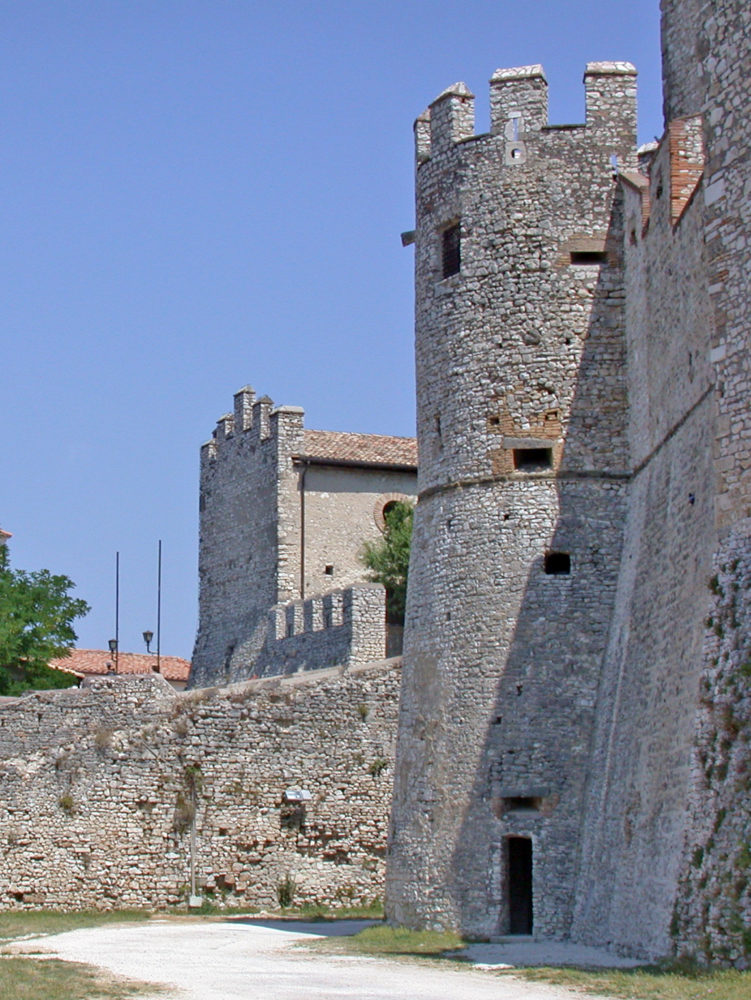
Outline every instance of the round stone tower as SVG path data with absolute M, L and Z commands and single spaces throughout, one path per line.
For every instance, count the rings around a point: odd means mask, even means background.
M 636 164 L 636 70 L 628 63 L 591 63 L 585 73 L 586 125 L 547 125 L 547 83 L 541 66 L 499 70 L 491 78 L 491 132 L 474 135 L 473 96 L 463 83 L 447 88 L 416 121 L 416 343 L 419 461 L 419 492 L 411 568 L 387 901 L 389 917 L 410 926 L 452 926 L 479 937 L 513 933 L 564 938 L 571 920 L 572 895 L 598 676 L 606 642 L 619 562 L 628 473 L 620 204 L 613 174 Z

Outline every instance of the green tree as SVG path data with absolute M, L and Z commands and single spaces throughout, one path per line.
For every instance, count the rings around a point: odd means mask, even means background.
M 381 583 L 387 590 L 387 620 L 392 624 L 403 624 L 404 620 L 408 573 L 414 511 L 412 506 L 406 501 L 395 501 L 387 507 L 384 513 L 385 528 L 382 539 L 376 542 L 365 542 L 362 559 L 369 572 L 368 577 L 371 581 Z
M 69 655 L 69 648 L 77 638 L 72 626 L 73 621 L 90 611 L 86 601 L 72 597 L 69 592 L 75 586 L 67 576 L 51 574 L 48 570 L 29 572 L 10 569 L 7 549 L 0 545 L 0 695 L 16 695 L 28 690 L 71 686 L 71 677 L 47 666 L 50 659 Z

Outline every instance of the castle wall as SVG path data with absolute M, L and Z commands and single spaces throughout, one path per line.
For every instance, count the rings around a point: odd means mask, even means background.
M 748 107 L 751 10 L 743 3 L 671 3 L 662 3 L 667 133 L 651 169 L 651 209 L 647 233 L 627 253 L 627 305 L 632 402 L 631 433 L 636 468 L 613 633 L 598 708 L 599 729 L 593 759 L 590 808 L 586 817 L 577 935 L 644 954 L 689 953 L 707 960 L 749 962 L 751 812 L 748 807 L 748 735 L 751 730 L 751 677 L 745 667 L 749 653 L 746 628 L 751 592 L 749 576 L 749 333 L 749 143 Z M 632 217 L 641 213 L 640 199 L 632 192 Z
M 302 410 L 287 407 L 272 414 L 270 399 L 255 400 L 254 392 L 247 387 L 235 395 L 235 411 L 220 419 L 213 439 L 201 449 L 199 565 L 199 627 L 192 662 L 190 686 L 229 681 L 236 676 L 237 666 L 251 662 L 265 644 L 269 608 L 279 601 L 300 595 L 294 588 L 294 560 L 291 554 L 299 545 L 298 527 L 293 515 L 286 511 L 279 515 L 280 483 L 286 485 L 292 476 L 291 453 L 302 448 Z
M 628 467 L 622 269 L 622 214 L 611 158 L 628 168 L 635 156 L 635 73 L 628 64 L 590 64 L 586 77 L 587 125 L 559 129 L 547 127 L 545 81 L 540 67 L 498 71 L 491 81 L 491 134 L 472 136 L 471 96 L 462 84 L 448 89 L 418 121 L 417 228 L 416 252 L 419 491 L 409 589 L 387 906 L 391 918 L 412 925 L 451 925 L 478 936 L 504 933 L 510 928 L 508 846 L 512 837 L 528 837 L 533 845 L 534 931 L 544 937 L 566 937 L 571 923 L 581 814 L 600 665 L 606 646 L 620 557 Z M 461 267 L 445 275 L 443 233 L 459 222 Z M 546 565 L 550 552 L 568 556 L 571 571 L 557 574 Z M 532 468 L 517 460 L 531 450 Z M 548 467 L 533 464 L 548 454 Z
M 385 651 L 384 599 L 375 599 L 366 586 L 346 596 L 345 606 L 366 617 L 335 629 L 312 623 L 295 625 L 294 601 L 346 589 L 364 582 L 367 573 L 360 559 L 365 542 L 381 539 L 383 505 L 393 498 L 414 498 L 416 473 L 378 465 L 358 464 L 357 451 L 364 448 L 369 455 L 397 439 L 315 432 L 322 438 L 333 438 L 333 448 L 345 441 L 349 457 L 340 461 L 305 456 L 304 410 L 292 406 L 274 407 L 268 396 L 257 400 L 250 386 L 235 394 L 234 411 L 220 419 L 211 441 L 201 449 L 199 568 L 199 624 L 190 677 L 190 687 L 229 682 L 296 669 L 316 669 L 383 658 Z M 277 605 L 288 605 L 295 638 L 276 632 Z M 298 611 L 302 620 L 308 612 Z
M 270 610 L 266 644 L 252 665 L 254 676 L 269 676 L 307 670 L 318 670 L 330 667 L 364 664 L 383 659 L 386 655 L 386 592 L 380 584 L 360 583 L 344 589 L 317 595 L 306 600 L 277 605 Z
M 719 538 L 708 583 L 712 601 L 706 615 L 703 666 L 696 719 L 692 785 L 688 805 L 689 817 L 672 928 L 677 951 L 697 954 L 700 958 L 747 964 L 751 961 L 751 815 L 749 804 L 751 685 L 749 634 L 751 599 L 751 423 L 748 402 L 751 391 L 751 299 L 748 276 L 751 272 L 751 126 L 748 110 L 751 102 L 751 8 L 742 0 L 719 0 L 703 9 L 703 23 L 695 41 L 703 86 L 695 109 L 703 114 L 707 159 L 704 186 L 704 235 L 713 326 L 710 357 L 716 383 L 714 422 L 715 523 Z M 664 3 L 666 23 L 675 25 L 686 12 L 678 3 Z M 676 50 L 674 61 L 689 52 Z
M 159 907 L 186 904 L 190 881 L 190 830 L 194 811 L 196 835 L 195 865 L 199 891 L 219 905 L 277 907 L 279 887 L 291 879 L 293 904 L 368 904 L 382 893 L 400 665 L 392 662 L 360 668 L 177 694 L 160 677 L 100 679 L 87 688 L 34 694 L 0 705 L 0 908 L 70 908 Z M 301 812 L 294 788 L 311 793 Z
M 705 27 L 716 4 L 708 0 L 661 0 L 661 28 L 664 119 L 666 123 L 678 118 L 696 114 L 703 106 L 707 82 L 702 65 L 702 58 L 706 56 L 711 43 Z
M 704 264 L 701 201 L 695 197 L 674 230 L 671 219 L 669 146 L 666 141 L 657 154 L 651 175 L 663 177 L 660 197 L 654 182 L 648 232 L 642 234 L 642 192 L 626 190 L 626 310 L 628 341 L 631 451 L 634 470 L 613 619 L 598 698 L 587 802 L 581 828 L 582 856 L 572 937 L 602 945 L 609 944 L 640 954 L 663 955 L 671 950 L 670 929 L 687 819 L 685 806 L 692 778 L 691 753 L 713 542 L 712 400 L 709 355 L 711 320 Z

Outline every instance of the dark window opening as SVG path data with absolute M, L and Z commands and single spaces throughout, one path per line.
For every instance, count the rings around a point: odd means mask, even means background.
M 488 417 L 488 422 L 490 426 L 499 426 L 501 421 L 499 415 L 492 415 Z
M 544 561 L 544 572 L 549 575 L 569 575 L 571 571 L 571 558 L 569 553 L 561 552 L 550 552 L 545 554 Z
M 460 271 L 461 260 L 460 237 L 460 224 L 456 223 L 443 231 L 442 236 L 442 277 L 445 278 L 457 273 Z
M 324 570 L 325 575 L 333 575 L 334 573 L 334 568 L 333 564 L 326 564 Z
M 504 811 L 527 812 L 536 812 L 540 811 L 541 805 L 541 800 L 539 797 L 523 796 L 514 796 L 512 797 L 504 797 L 503 800 Z
M 390 500 L 383 505 L 382 512 L 383 521 L 387 521 L 389 515 L 399 503 L 401 503 L 404 501 Z
M 548 469 L 552 467 L 552 448 L 520 448 L 518 449 L 513 449 L 513 457 L 514 469 L 522 471 L 538 471 Z
M 570 256 L 571 264 L 578 265 L 587 265 L 600 264 L 606 261 L 607 255 L 605 251 L 582 251 L 571 251 Z
M 286 637 L 290 637 L 294 636 L 294 621 L 287 621 L 286 626 Z
M 532 858 L 532 841 L 528 838 L 510 836 L 507 840 L 508 860 L 507 873 L 508 895 L 509 935 L 531 935 L 533 928 L 533 903 L 532 880 L 533 871 Z

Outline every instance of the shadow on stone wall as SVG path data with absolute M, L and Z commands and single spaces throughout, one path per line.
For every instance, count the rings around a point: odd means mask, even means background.
M 509 932 L 508 837 L 531 838 L 533 858 L 534 930 L 545 937 L 566 937 L 570 931 L 586 785 L 599 683 L 614 606 L 620 562 L 628 481 L 626 355 L 624 326 L 620 204 L 617 190 L 609 226 L 607 262 L 601 264 L 593 295 L 591 316 L 581 355 L 563 450 L 556 476 L 518 474 L 493 487 L 511 531 L 529 502 L 542 504 L 551 520 L 550 545 L 533 558 L 526 579 L 518 579 L 523 591 L 508 651 L 495 647 L 490 635 L 484 654 L 496 662 L 499 675 L 474 778 L 470 804 L 452 855 L 460 922 L 465 929 L 494 934 Z M 523 566 L 523 557 L 511 536 L 499 543 L 499 559 L 512 550 Z M 483 922 L 480 910 L 489 903 L 497 912 Z M 489 885 L 489 899 L 480 891 Z

